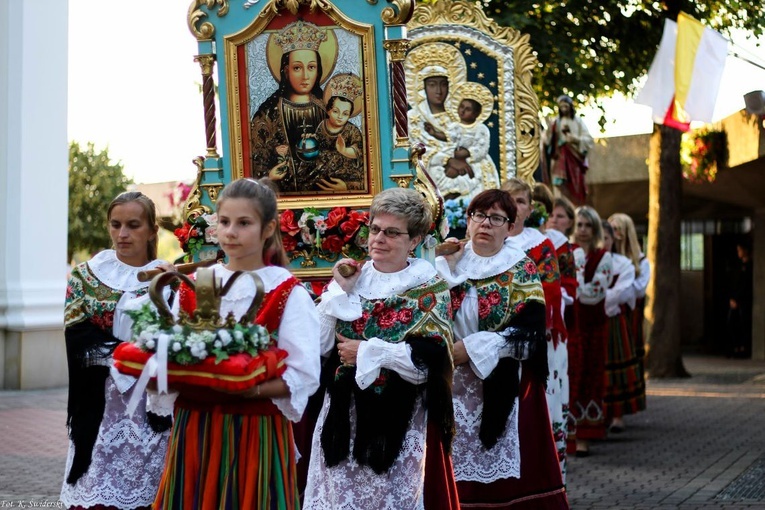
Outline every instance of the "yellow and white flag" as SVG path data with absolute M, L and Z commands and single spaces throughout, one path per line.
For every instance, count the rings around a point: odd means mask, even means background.
M 690 121 L 711 122 L 728 51 L 728 41 L 717 32 L 705 27 L 699 21 L 681 12 L 676 23 L 670 20 L 665 20 L 664 32 L 659 48 L 650 68 L 646 83 L 636 98 L 636 103 L 645 104 L 652 107 L 655 122 L 670 125 L 687 131 Z

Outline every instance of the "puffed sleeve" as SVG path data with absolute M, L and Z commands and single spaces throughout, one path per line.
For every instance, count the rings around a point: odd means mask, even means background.
M 629 302 L 632 295 L 632 288 L 635 277 L 634 266 L 630 263 L 626 263 L 620 269 L 620 273 L 614 277 L 617 279 L 613 286 L 606 290 L 605 303 L 606 316 L 612 317 L 619 314 L 621 305 Z
M 362 309 L 360 297 L 356 293 L 347 294 L 340 286 L 337 282 L 333 281 L 322 294 L 320 303 L 316 307 L 318 314 L 320 326 L 320 351 L 322 356 L 327 356 L 335 346 L 335 339 L 336 323 L 338 319 L 349 321 L 355 320 L 362 316 Z
M 286 303 L 278 333 L 277 346 L 289 353 L 285 361 L 287 368 L 282 377 L 290 390 L 290 396 L 271 399 L 274 403 L 287 418 L 295 422 L 300 420 L 309 398 L 319 387 L 320 365 L 319 319 L 314 305 L 307 291 L 302 286 L 296 286 L 292 291 Z

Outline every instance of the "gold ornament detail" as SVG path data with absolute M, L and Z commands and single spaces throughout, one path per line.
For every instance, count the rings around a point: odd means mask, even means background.
M 539 104 L 538 99 L 532 87 L 532 75 L 538 63 L 530 43 L 530 36 L 510 27 L 501 27 L 484 13 L 478 2 L 464 2 L 452 0 L 440 0 L 434 4 L 419 4 L 408 26 L 411 31 L 420 28 L 431 28 L 435 25 L 457 25 L 476 28 L 498 43 L 511 47 L 514 61 L 516 153 L 517 157 L 516 176 L 528 182 L 533 182 L 533 174 L 539 163 Z
M 217 17 L 223 17 L 229 12 L 229 0 L 194 0 L 189 8 L 187 23 L 192 34 L 200 41 L 212 39 L 215 32 L 215 26 L 209 21 L 201 21 L 209 15 L 199 8 L 202 6 L 206 6 L 208 10 L 212 10 L 217 4 L 219 7 L 217 13 Z
M 197 178 L 188 196 L 183 209 L 183 220 L 190 223 L 192 219 L 203 214 L 208 214 L 212 213 L 212 208 L 202 204 L 202 195 L 201 184 L 204 168 L 204 157 L 199 156 L 193 160 L 193 162 L 197 168 Z
M 221 190 L 223 189 L 224 185 L 223 183 L 213 183 L 211 184 L 202 184 L 201 186 L 206 192 L 209 199 L 212 204 L 216 204 L 217 202 L 218 196 Z
M 202 74 L 204 76 L 209 76 L 213 74 L 213 70 L 215 59 L 215 55 L 213 54 L 194 55 L 194 61 L 199 63 L 201 68 Z
M 415 178 L 413 187 L 423 195 L 430 206 L 434 224 L 439 225 L 444 213 L 444 201 L 435 183 L 432 178 L 428 173 L 424 164 L 421 159 L 426 150 L 425 145 L 421 143 L 415 143 L 412 147 L 410 153 L 410 161 L 411 165 L 415 170 Z
M 403 188 L 408 188 L 414 176 L 410 174 L 404 174 L 400 175 L 389 175 L 390 179 L 400 187 Z
M 410 46 L 410 41 L 406 39 L 398 39 L 396 40 L 387 40 L 383 41 L 383 45 L 384 49 L 390 53 L 391 57 L 391 61 L 404 61 L 408 50 Z
M 280 10 L 287 9 L 291 14 L 296 15 L 301 6 L 305 5 L 309 6 L 311 13 L 317 9 L 327 12 L 333 10 L 333 5 L 326 0 L 273 0 L 263 9 L 262 13 L 267 13 L 278 14 Z
M 411 19 L 415 9 L 415 0 L 387 0 L 388 2 L 393 4 L 396 9 L 390 6 L 384 8 L 381 13 L 381 18 L 385 25 L 399 25 L 406 24 Z

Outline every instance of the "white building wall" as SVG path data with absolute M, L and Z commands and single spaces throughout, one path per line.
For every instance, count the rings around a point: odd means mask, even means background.
M 63 337 L 63 309 L 66 281 L 68 177 L 67 97 L 68 0 L 15 0 L 0 2 L 0 216 L 0 377 L 0 387 L 5 389 L 54 387 L 67 384 L 66 358 Z

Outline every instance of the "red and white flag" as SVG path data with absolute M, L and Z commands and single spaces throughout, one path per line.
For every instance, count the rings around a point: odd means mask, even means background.
M 653 116 L 656 123 L 668 125 L 687 131 L 691 121 L 711 122 L 728 51 L 728 41 L 717 32 L 706 27 L 690 16 L 680 12 L 677 22 L 665 20 L 664 32 L 656 55 L 649 69 L 646 83 L 635 99 L 637 103 L 649 106 L 653 109 Z

